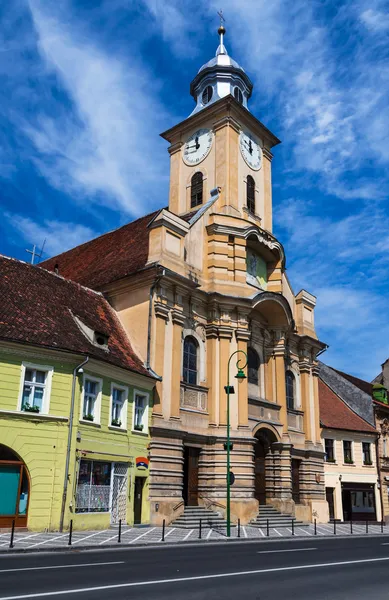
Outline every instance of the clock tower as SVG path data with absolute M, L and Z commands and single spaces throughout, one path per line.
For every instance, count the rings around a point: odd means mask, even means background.
M 229 56 L 224 43 L 225 28 L 222 24 L 218 31 L 220 41 L 215 57 L 203 65 L 191 83 L 190 91 L 196 103 L 195 108 L 187 119 L 161 135 L 170 142 L 171 170 L 169 202 L 169 208 L 173 213 L 183 216 L 198 210 L 211 198 L 211 189 L 219 188 L 220 192 L 213 211 L 248 221 L 271 233 L 272 229 L 271 165 L 272 154 L 271 149 L 280 142 L 262 123 L 251 114 L 248 104 L 254 86 L 243 68 Z

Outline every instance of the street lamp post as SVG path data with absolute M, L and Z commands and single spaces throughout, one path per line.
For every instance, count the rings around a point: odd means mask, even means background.
M 226 505 L 227 537 L 230 537 L 231 531 L 231 517 L 230 508 L 231 486 L 230 460 L 230 452 L 231 448 L 230 439 L 230 394 L 235 393 L 234 387 L 230 385 L 230 364 L 233 357 L 238 354 L 243 354 L 245 358 L 238 358 L 236 364 L 238 371 L 235 377 L 239 382 L 247 378 L 243 370 L 247 365 L 248 358 L 246 353 L 242 350 L 237 350 L 229 356 L 227 375 L 227 386 L 224 387 L 227 395 L 227 442 L 226 446 L 227 454 L 227 501 Z M 244 359 L 244 363 L 242 366 L 241 364 Z

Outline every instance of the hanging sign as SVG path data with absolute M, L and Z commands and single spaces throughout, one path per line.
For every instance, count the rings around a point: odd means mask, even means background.
M 136 468 L 143 470 L 147 470 L 149 467 L 149 462 L 148 458 L 144 457 L 137 457 L 135 460 L 136 464 Z

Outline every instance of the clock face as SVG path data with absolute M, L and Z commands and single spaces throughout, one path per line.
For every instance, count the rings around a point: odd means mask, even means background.
M 183 160 L 188 165 L 196 165 L 202 161 L 208 154 L 211 148 L 213 139 L 213 134 L 211 130 L 203 128 L 197 131 L 187 140 L 184 146 Z
M 262 150 L 257 140 L 248 132 L 242 131 L 240 135 L 240 147 L 242 155 L 245 161 L 251 169 L 255 170 L 259 170 L 262 165 Z

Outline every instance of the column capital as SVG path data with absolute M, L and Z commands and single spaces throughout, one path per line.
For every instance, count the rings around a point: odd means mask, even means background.
M 231 340 L 233 335 L 233 330 L 231 327 L 225 326 L 219 326 L 218 329 L 219 337 Z
M 305 361 L 300 361 L 299 364 L 299 369 L 300 373 L 307 373 L 309 374 L 311 370 L 311 365 L 309 362 Z
M 161 302 L 156 301 L 154 304 L 154 310 L 156 317 L 162 318 L 166 321 L 168 320 L 169 314 L 169 310 L 167 306 Z
M 250 331 L 247 329 L 238 328 L 235 330 L 235 334 L 237 341 L 243 341 L 248 342 L 250 338 Z
M 185 315 L 180 311 L 176 309 L 172 309 L 171 313 L 172 321 L 173 323 L 178 325 L 183 326 L 185 321 Z
M 206 337 L 209 339 L 210 338 L 218 338 L 218 328 L 216 325 L 212 324 L 205 326 Z

